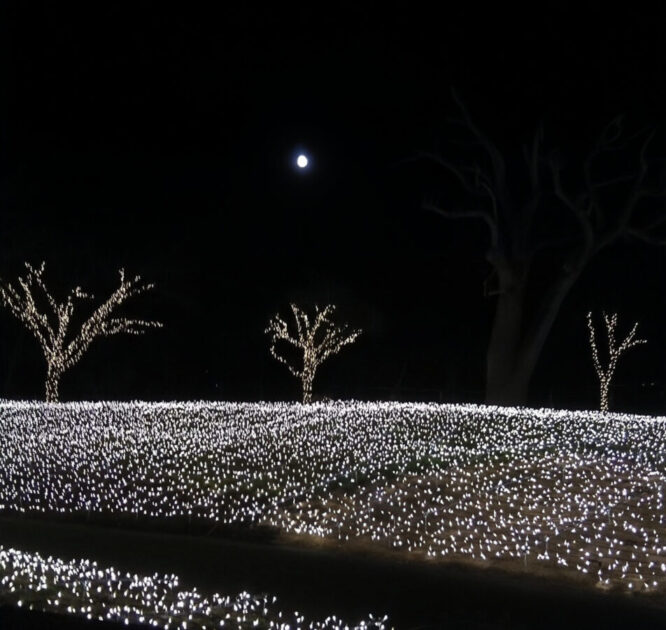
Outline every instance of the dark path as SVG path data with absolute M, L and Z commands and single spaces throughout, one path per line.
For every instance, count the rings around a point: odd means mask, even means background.
M 0 630 L 115 630 L 128 629 L 128 626 L 119 624 L 87 620 L 72 616 L 23 610 L 18 608 L 5 606 L 0 608 Z M 136 630 L 130 626 L 130 630 Z
M 666 613 L 635 597 L 614 596 L 558 585 L 538 579 L 509 576 L 493 571 L 414 563 L 342 552 L 316 550 L 202 537 L 149 533 L 76 524 L 55 523 L 37 520 L 0 518 L 0 544 L 65 558 L 84 557 L 134 572 L 155 572 L 178 573 L 184 587 L 195 585 L 202 590 L 233 594 L 245 589 L 254 593 L 266 592 L 277 595 L 282 611 L 297 610 L 317 619 L 334 613 L 352 622 L 371 613 L 388 613 L 395 628 L 463 628 L 478 630 L 529 628 L 666 628 Z

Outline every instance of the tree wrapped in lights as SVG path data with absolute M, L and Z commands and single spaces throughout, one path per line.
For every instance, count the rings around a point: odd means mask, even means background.
M 603 317 L 606 328 L 608 347 L 608 363 L 606 369 L 602 366 L 596 341 L 595 329 L 592 319 L 592 313 L 588 312 L 587 318 L 593 362 L 600 384 L 600 409 L 603 413 L 609 410 L 609 387 L 617 366 L 619 358 L 623 352 L 635 346 L 647 343 L 645 339 L 636 339 L 636 334 L 638 323 L 635 324 L 624 340 L 618 345 L 615 336 L 617 321 L 617 314 L 608 315 L 604 312 Z
M 292 303 L 291 307 L 296 326 L 296 334 L 292 335 L 286 322 L 277 314 L 271 319 L 264 333 L 271 334 L 271 341 L 270 352 L 275 359 L 286 365 L 292 375 L 301 380 L 303 395 L 303 404 L 312 402 L 312 388 L 317 369 L 329 357 L 338 353 L 342 347 L 355 341 L 362 331 L 359 329 L 347 330 L 347 325 L 337 325 L 333 322 L 332 317 L 336 307 L 330 304 L 321 309 L 316 305 L 314 318 L 310 318 L 307 313 Z M 295 367 L 284 357 L 277 352 L 276 345 L 278 341 L 284 341 L 303 352 L 302 367 Z
M 28 329 L 40 343 L 47 365 L 46 386 L 46 402 L 57 402 L 60 379 L 64 373 L 80 360 L 95 338 L 123 333 L 140 335 L 148 328 L 158 328 L 163 325 L 159 322 L 113 316 L 116 309 L 129 298 L 151 290 L 155 285 L 142 283 L 139 275 L 127 280 L 123 269 L 119 269 L 120 285 L 88 318 L 74 336 L 70 332 L 70 326 L 77 299 L 93 299 L 78 286 L 71 291 L 64 302 L 57 302 L 47 288 L 43 280 L 44 262 L 37 269 L 26 262 L 27 274 L 18 277 L 18 288 L 7 282 L 0 284 L 0 300 Z M 39 301 L 44 302 L 44 308 L 40 310 Z

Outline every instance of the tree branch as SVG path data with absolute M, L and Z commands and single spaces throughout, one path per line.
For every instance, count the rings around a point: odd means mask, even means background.
M 464 123 L 484 148 L 490 157 L 493 168 L 494 182 L 495 189 L 499 192 L 504 189 L 506 174 L 506 169 L 503 157 L 496 146 L 480 129 L 473 121 L 465 105 L 455 89 L 452 87 L 452 95 L 462 114 Z
M 439 207 L 430 201 L 425 201 L 421 203 L 423 209 L 440 215 L 448 219 L 480 219 L 484 221 L 488 227 L 491 239 L 491 247 L 495 249 L 498 245 L 498 230 L 497 223 L 494 217 L 490 215 L 487 211 L 481 210 L 446 210 Z

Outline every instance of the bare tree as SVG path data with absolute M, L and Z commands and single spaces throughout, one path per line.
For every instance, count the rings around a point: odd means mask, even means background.
M 595 331 L 591 312 L 586 315 L 593 361 L 596 373 L 600 381 L 600 408 L 602 412 L 607 412 L 609 408 L 609 388 L 616 369 L 619 358 L 623 352 L 635 346 L 647 343 L 644 339 L 635 339 L 638 323 L 635 324 L 625 339 L 618 346 L 615 336 L 617 321 L 617 313 L 609 316 L 604 312 L 603 317 L 606 328 L 608 348 L 608 363 L 605 369 L 601 363 L 595 336 Z
M 303 404 L 311 403 L 313 383 L 317 369 L 329 357 L 338 353 L 342 347 L 355 341 L 362 331 L 358 330 L 347 330 L 347 325 L 337 325 L 331 320 L 336 307 L 330 304 L 321 309 L 316 305 L 314 318 L 310 318 L 307 313 L 292 303 L 291 307 L 295 322 L 296 334 L 292 335 L 286 322 L 277 313 L 270 321 L 265 333 L 270 334 L 271 340 L 270 352 L 275 359 L 286 365 L 292 375 L 301 381 L 303 393 Z M 302 362 L 300 366 L 295 367 L 277 351 L 276 345 L 278 341 L 284 341 L 303 352 Z
M 447 219 L 471 219 L 483 221 L 489 234 L 486 258 L 493 270 L 486 284 L 486 294 L 498 296 L 486 358 L 486 401 L 497 404 L 524 404 L 535 366 L 565 298 L 591 259 L 602 250 L 622 238 L 631 237 L 660 245 L 665 241 L 654 232 L 666 224 L 666 212 L 647 208 L 641 202 L 649 198 L 663 200 L 666 196 L 666 172 L 654 173 L 647 155 L 654 133 L 627 136 L 620 116 L 604 128 L 583 160 L 575 169 L 566 169 L 557 153 L 544 150 L 542 129 L 538 129 L 530 144 L 522 145 L 522 160 L 510 161 L 475 123 L 455 91 L 453 96 L 462 115 L 452 121 L 470 135 L 470 142 L 465 144 L 475 153 L 473 158 L 456 162 L 430 151 L 418 154 L 417 159 L 424 158 L 439 166 L 460 186 L 466 200 L 462 207 L 449 207 L 430 198 L 423 201 L 423 208 Z
M 129 298 L 152 289 L 155 285 L 141 283 L 141 276 L 129 280 L 125 278 L 124 270 L 120 270 L 120 286 L 88 318 L 77 333 L 72 336 L 70 326 L 75 307 L 75 300 L 94 298 L 77 287 L 72 290 L 64 302 L 57 302 L 47 288 L 43 280 L 44 262 L 38 269 L 25 262 L 27 273 L 18 279 L 18 288 L 9 283 L 0 283 L 0 300 L 32 333 L 40 343 L 47 365 L 46 388 L 46 402 L 57 402 L 59 385 L 62 375 L 79 361 L 95 338 L 123 333 L 137 335 L 152 327 L 161 327 L 162 323 L 113 316 L 115 309 Z

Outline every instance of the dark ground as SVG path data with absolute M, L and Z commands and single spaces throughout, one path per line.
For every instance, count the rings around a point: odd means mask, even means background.
M 85 557 L 123 569 L 151 574 L 155 572 L 176 573 L 181 577 L 184 588 L 196 585 L 202 592 L 215 591 L 233 594 L 243 590 L 276 594 L 282 611 L 297 610 L 312 618 L 323 618 L 332 613 L 352 622 L 369 614 L 390 614 L 390 624 L 399 629 L 451 628 L 477 630 L 528 628 L 666 628 L 666 612 L 637 597 L 610 595 L 550 582 L 538 578 L 507 575 L 498 571 L 406 562 L 378 556 L 270 545 L 204 537 L 151 533 L 23 519 L 0 518 L 0 544 L 62 557 Z M 65 626 L 52 625 L 53 617 L 38 615 L 21 618 L 18 611 L 0 611 L 1 628 L 93 627 L 72 620 Z
M 0 610 L 0 629 L 5 630 L 105 630 L 117 630 L 122 627 L 128 628 L 119 624 L 85 620 L 68 616 L 37 612 L 2 606 Z

